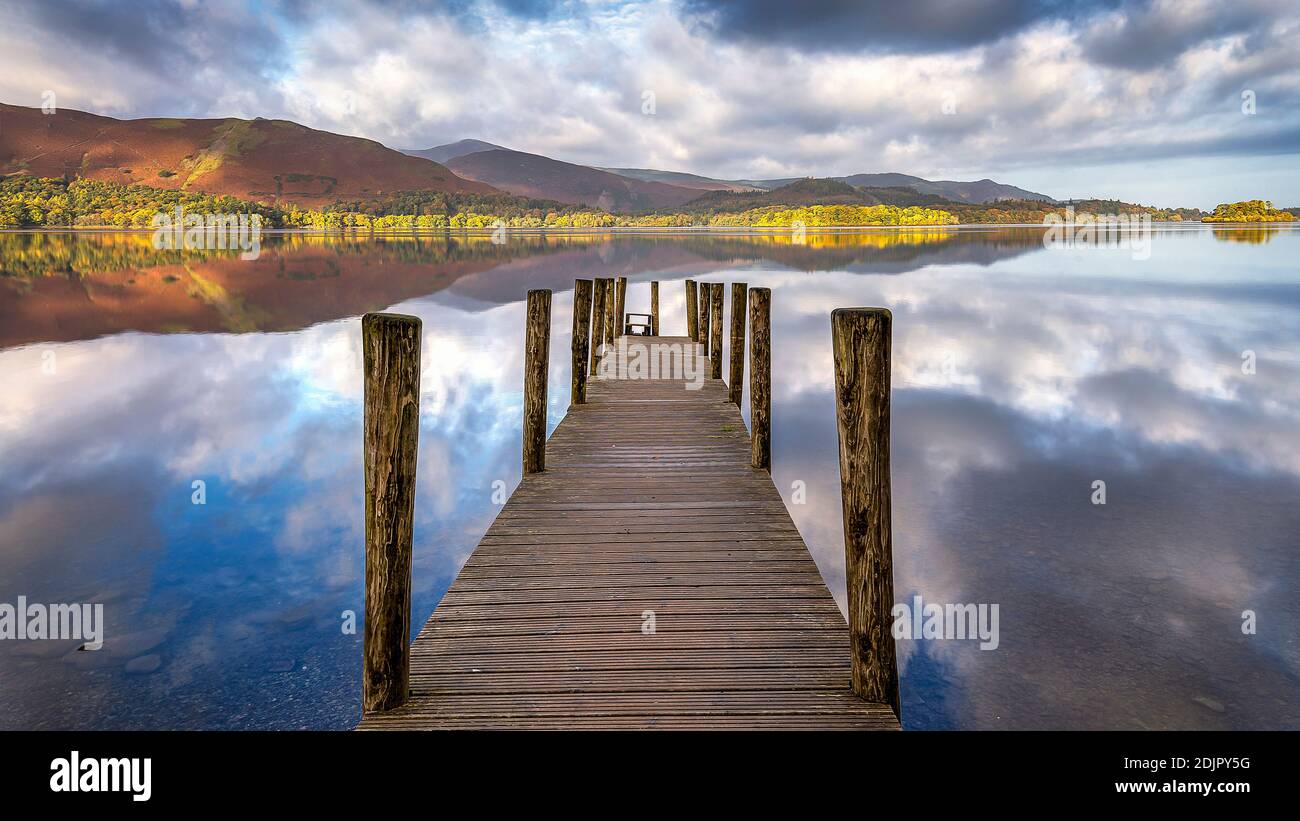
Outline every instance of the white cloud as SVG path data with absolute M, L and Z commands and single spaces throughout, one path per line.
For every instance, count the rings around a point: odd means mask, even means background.
M 249 82 L 252 71 L 202 38 L 179 34 L 190 70 L 176 75 L 53 30 L 34 15 L 18 16 L 0 37 L 0 95 L 10 101 L 35 105 L 42 88 L 55 88 L 64 104 L 118 114 L 284 116 L 318 128 L 369 137 L 399 148 L 421 147 L 470 136 L 586 164 L 657 166 L 727 177 L 897 171 L 935 177 L 1011 175 L 1028 188 L 1056 167 L 1211 154 L 1232 157 L 1296 151 L 1300 145 L 1300 54 L 1292 48 L 1300 17 L 1294 8 L 1258 1 L 1225 18 L 1201 4 L 1127 4 L 1113 13 L 1037 22 L 988 42 L 944 52 L 896 53 L 800 50 L 787 44 L 723 41 L 671 3 L 566 5 L 535 19 L 515 17 L 486 2 L 460 12 L 395 12 L 384 4 L 324 4 L 276 29 L 278 62 L 263 71 L 271 82 Z M 1187 180 L 1181 204 L 1210 205 L 1212 181 Z M 1252 119 L 1240 114 L 1237 92 L 1248 86 L 1260 95 L 1260 115 Z M 239 29 L 217 10 L 201 19 L 233 36 Z M 1089 177 L 1076 173 L 1062 196 L 1088 193 Z M 1263 196 L 1300 197 L 1293 179 Z M 656 113 L 642 114 L 642 92 L 655 93 Z M 1154 63 L 1125 43 L 1145 41 Z

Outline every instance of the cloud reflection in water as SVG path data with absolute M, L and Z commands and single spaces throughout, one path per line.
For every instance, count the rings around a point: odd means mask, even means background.
M 828 315 L 835 306 L 888 305 L 895 313 L 893 450 L 896 589 L 900 600 L 919 592 L 927 601 L 999 603 L 1002 647 L 985 653 L 966 643 L 905 642 L 902 647 L 905 722 L 913 727 L 1300 727 L 1296 536 L 1300 531 L 1300 287 L 1287 269 L 1300 237 L 1284 230 L 1265 244 L 1229 243 L 1195 230 L 1157 235 L 1150 261 L 1136 264 L 1121 250 L 1045 252 L 1033 232 L 957 232 L 909 245 L 874 240 L 798 248 L 774 240 L 600 237 L 489 254 L 398 268 L 399 310 L 422 316 L 425 331 L 413 621 L 422 624 L 494 515 L 492 481 L 519 481 L 522 296 L 528 287 L 554 287 L 550 423 L 557 424 L 567 406 L 570 295 L 562 291 L 577 274 L 630 276 L 629 311 L 648 300 L 648 280 L 660 279 L 665 330 L 681 330 L 684 274 L 773 288 L 774 480 L 787 500 L 794 480 L 808 483 L 807 503 L 790 509 L 840 603 L 844 587 Z M 341 611 L 362 609 L 359 319 L 317 313 L 315 323 L 287 333 L 119 334 L 0 350 L 0 600 L 104 601 L 110 641 L 101 655 L 33 643 L 0 645 L 6 727 L 347 727 L 359 704 L 360 638 L 339 631 Z M 246 315 L 272 317 L 296 302 L 278 294 Z M 356 242 L 339 254 L 342 276 L 369 251 Z M 1241 635 L 1244 609 L 1258 612 L 1259 635 Z M 1095 479 L 1108 482 L 1107 506 L 1088 502 Z M 189 504 L 194 479 L 207 481 L 207 505 Z M 1257 351 L 1257 374 L 1240 373 L 1245 349 Z M 40 371 L 47 350 L 58 356 L 55 375 Z M 78 327 L 112 326 L 113 321 L 79 316 Z

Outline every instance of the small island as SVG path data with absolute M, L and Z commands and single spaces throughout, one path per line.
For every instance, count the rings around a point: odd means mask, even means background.
M 1212 213 L 1202 217 L 1201 221 L 1206 223 L 1291 222 L 1297 220 L 1293 213 L 1273 208 L 1272 203 L 1265 200 L 1250 200 L 1219 204 Z

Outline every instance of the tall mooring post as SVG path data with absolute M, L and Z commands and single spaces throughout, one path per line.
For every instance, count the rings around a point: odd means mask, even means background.
M 893 579 L 890 466 L 891 312 L 882 308 L 836 309 L 832 314 L 832 336 L 835 370 L 835 389 L 846 562 L 851 661 L 851 687 L 865 701 L 888 703 L 901 719 L 896 649 L 891 627 L 894 602 Z
M 614 279 L 605 277 L 602 281 L 606 290 L 605 301 L 606 308 L 605 323 L 605 342 L 612 347 L 616 341 L 619 331 L 616 315 L 617 306 L 615 288 L 616 284 Z
M 722 379 L 722 348 L 724 283 L 713 283 L 710 288 L 710 342 L 709 346 L 710 366 L 710 377 L 714 379 Z
M 687 336 L 694 341 L 698 341 L 698 323 L 699 317 L 697 295 L 697 283 L 692 279 L 685 280 L 686 298 Z
M 749 357 L 751 412 L 751 467 L 771 471 L 771 437 L 770 420 L 771 398 L 770 315 L 771 293 L 768 288 L 750 288 L 749 293 L 749 315 L 750 337 Z
M 659 283 L 653 280 L 650 284 L 650 306 L 651 322 L 650 335 L 658 337 L 659 333 Z
M 550 290 L 529 290 L 527 298 L 524 365 L 523 471 L 525 475 L 542 471 L 545 467 L 545 454 L 549 357 L 550 318 L 552 294 Z
M 742 401 L 743 391 L 747 297 L 747 283 L 731 283 L 730 352 L 728 394 L 730 400 L 739 407 Z
M 709 321 L 708 314 L 710 302 L 710 283 L 697 283 L 698 295 L 698 311 L 697 334 L 694 340 L 704 346 L 704 352 L 707 357 L 707 350 L 709 331 Z
M 369 312 L 362 318 L 364 395 L 363 428 L 365 515 L 365 616 L 363 642 L 363 712 L 388 711 L 402 705 L 409 698 L 412 543 L 419 425 L 419 379 L 422 322 L 417 316 Z
M 585 404 L 590 348 L 590 331 L 594 284 L 592 280 L 575 280 L 571 342 L 571 403 L 576 404 Z
M 627 277 L 618 277 L 616 281 L 617 290 L 616 301 L 616 323 L 615 338 L 621 337 L 625 334 Z
M 604 302 L 605 293 L 602 279 L 596 278 L 593 282 L 593 301 L 591 331 L 589 376 L 594 376 L 598 375 L 604 347 L 604 332 L 606 312 Z

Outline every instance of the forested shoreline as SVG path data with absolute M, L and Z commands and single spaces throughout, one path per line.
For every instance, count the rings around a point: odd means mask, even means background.
M 1022 200 L 980 204 L 950 203 L 923 205 L 868 204 L 773 204 L 736 211 L 686 210 L 633 214 L 617 214 L 586 207 L 506 195 L 456 194 L 416 191 L 398 193 L 377 201 L 341 202 L 322 209 L 260 203 L 234 197 L 79 179 L 40 178 L 17 175 L 0 180 L 0 228 L 151 228 L 156 214 L 173 212 L 177 208 L 200 214 L 259 214 L 266 228 L 405 230 L 520 228 L 727 227 L 791 228 L 979 224 L 1037 224 L 1050 214 L 1065 215 L 1067 207 L 1077 213 L 1108 214 L 1145 214 L 1158 221 L 1249 222 L 1292 222 L 1296 216 L 1261 199 L 1221 205 L 1208 215 L 1196 209 L 1162 209 L 1111 200 L 1073 201 L 1068 205 Z

